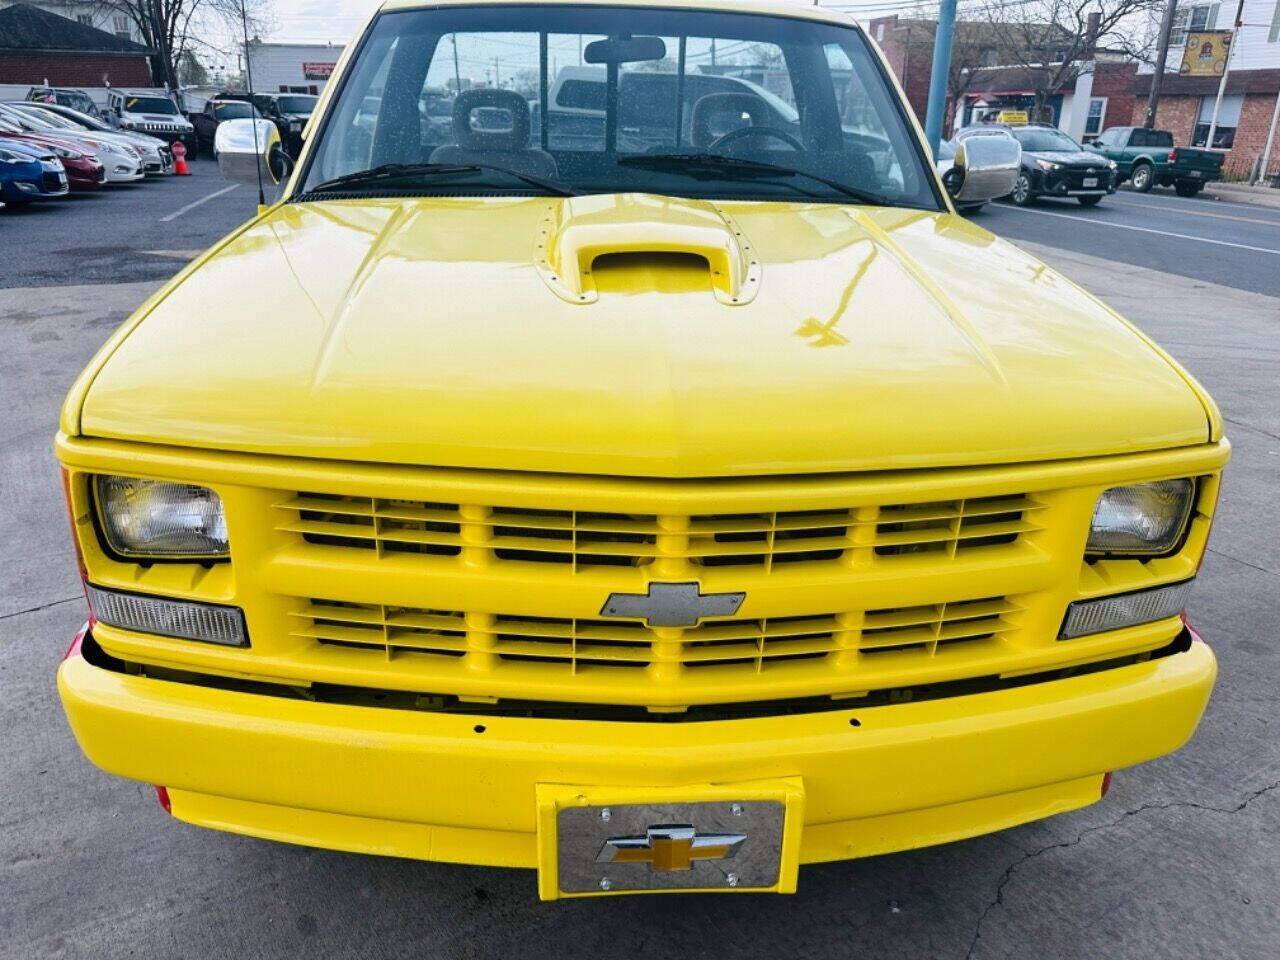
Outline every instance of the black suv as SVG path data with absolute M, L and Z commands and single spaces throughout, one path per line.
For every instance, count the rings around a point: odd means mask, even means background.
M 255 94 L 254 103 L 263 116 L 273 121 L 278 128 L 281 140 L 289 154 L 296 158 L 302 147 L 302 130 L 313 112 L 318 99 L 316 95 L 288 93 L 272 93 L 270 94 Z
M 1016 205 L 1025 206 L 1042 196 L 1050 197 L 1075 198 L 1084 206 L 1095 206 L 1104 196 L 1114 193 L 1118 184 L 1116 164 L 1094 152 L 1086 151 L 1070 137 L 1054 127 L 1036 124 L 1006 128 L 1022 145 L 1021 172 L 1009 197 Z

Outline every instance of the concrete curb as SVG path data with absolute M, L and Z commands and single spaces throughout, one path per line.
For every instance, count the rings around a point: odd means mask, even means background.
M 1280 189 L 1263 186 L 1253 186 L 1237 184 L 1210 183 L 1202 193 L 1220 200 L 1280 209 Z

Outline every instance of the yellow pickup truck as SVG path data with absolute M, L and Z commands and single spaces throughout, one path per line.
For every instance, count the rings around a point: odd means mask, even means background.
M 996 138 L 973 138 L 942 183 L 886 62 L 862 29 L 836 12 L 797 4 L 663 0 L 571 3 L 391 0 L 376 11 L 334 72 L 278 200 L 189 266 L 116 331 L 69 392 L 56 441 L 90 616 L 59 669 L 60 697 L 83 752 L 105 771 L 151 784 L 174 817 L 220 830 L 357 852 L 535 869 L 543 899 L 671 890 L 794 891 L 801 864 L 879 854 L 981 834 L 1097 802 L 1115 771 L 1175 750 L 1192 735 L 1213 685 L 1216 661 L 1182 615 L 1207 539 L 1228 446 L 1213 401 L 1137 329 L 1051 269 L 955 214 L 953 203 L 1007 192 L 1019 163 Z M 228 175 L 275 180 L 287 165 L 269 123 L 243 119 L 219 127 L 218 160 Z

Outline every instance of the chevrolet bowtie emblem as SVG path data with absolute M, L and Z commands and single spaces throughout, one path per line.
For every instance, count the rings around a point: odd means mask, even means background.
M 596 859 L 599 863 L 647 863 L 655 871 L 685 871 L 691 869 L 695 861 L 732 859 L 746 839 L 744 834 L 700 834 L 689 824 L 649 826 L 644 836 L 617 837 L 606 840 Z
M 649 627 L 695 627 L 703 618 L 730 617 L 737 613 L 745 598 L 745 592 L 731 593 L 703 594 L 698 583 L 654 583 L 649 584 L 647 594 L 612 593 L 601 609 L 600 617 L 643 619 Z

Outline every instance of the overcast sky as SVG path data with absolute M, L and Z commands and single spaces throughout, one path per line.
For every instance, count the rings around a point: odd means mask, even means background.
M 274 13 L 276 29 L 268 39 L 280 41 L 310 40 L 324 42 L 345 43 L 359 26 L 369 11 L 377 6 L 377 0 L 269 0 Z M 850 0 L 846 2 L 823 0 L 825 6 L 850 8 L 858 18 L 866 19 L 868 12 L 875 10 L 875 0 Z M 903 5 L 911 0 L 889 0 L 881 8 Z M 811 5 L 812 0 L 790 0 L 796 3 Z

